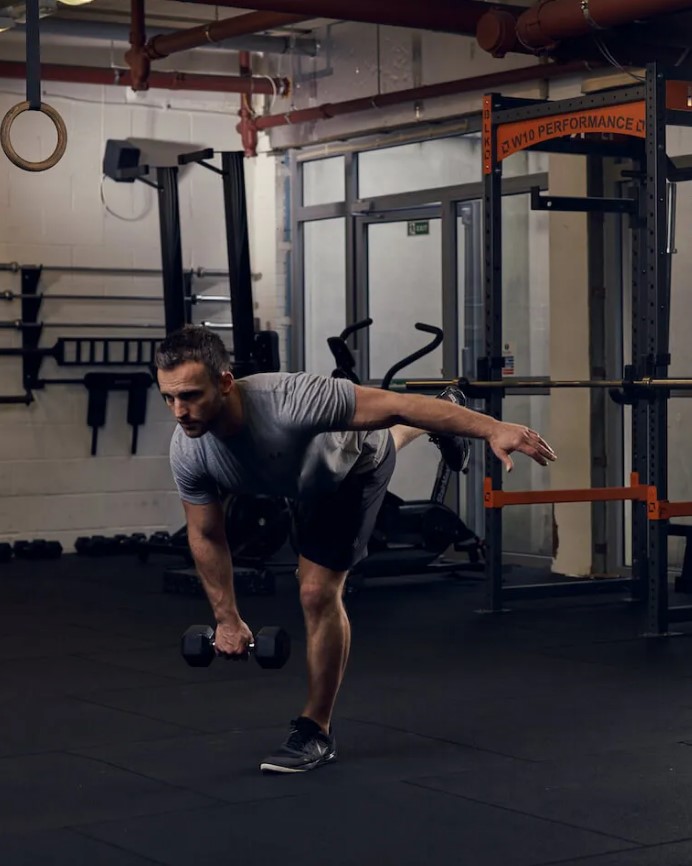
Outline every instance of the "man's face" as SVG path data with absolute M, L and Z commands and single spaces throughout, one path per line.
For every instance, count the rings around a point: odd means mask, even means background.
M 224 373 L 220 382 L 214 381 L 203 363 L 189 360 L 171 370 L 158 370 L 158 384 L 163 398 L 187 436 L 191 438 L 198 438 L 210 430 L 220 418 L 224 405 L 224 397 L 232 390 L 233 378 L 230 373 Z

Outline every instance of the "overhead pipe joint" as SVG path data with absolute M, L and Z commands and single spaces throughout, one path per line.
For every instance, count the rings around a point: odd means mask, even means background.
M 132 47 L 125 53 L 124 58 L 128 65 L 130 70 L 131 82 L 131 89 L 134 91 L 145 91 L 149 89 L 149 80 L 151 68 L 151 62 L 146 52 L 141 48 Z
M 553 51 L 562 40 L 584 37 L 606 29 L 631 24 L 641 19 L 648 19 L 685 10 L 692 9 L 692 0 L 597 0 L 539 0 L 536 4 L 519 15 L 513 26 L 509 16 L 504 10 L 490 9 L 479 21 L 476 32 L 477 39 L 482 48 L 496 56 L 503 56 L 509 52 L 540 53 Z
M 145 50 L 146 35 L 145 12 L 145 0 L 131 0 L 131 18 L 130 47 L 125 54 L 125 59 L 130 69 L 132 90 L 137 91 L 147 90 L 149 86 L 150 62 Z
M 240 120 L 236 128 L 241 137 L 245 156 L 249 158 L 257 157 L 258 135 L 258 130 L 255 120 L 255 115 L 251 94 L 241 94 L 241 103 L 239 113 Z M 252 79 L 252 70 L 250 52 L 242 51 L 239 55 L 239 70 L 241 79 Z
M 481 18 L 477 26 L 476 37 L 479 44 L 483 49 L 495 57 L 501 58 L 511 51 L 516 51 L 517 41 L 517 20 L 515 16 L 502 10 L 493 10 Z
M 132 0 L 132 28 L 130 38 L 131 48 L 125 53 L 125 58 L 130 68 L 133 90 L 147 90 L 151 65 L 151 61 L 165 58 L 175 53 L 218 43 L 228 39 L 286 26 L 304 20 L 304 16 L 258 12 L 246 14 L 180 31 L 157 35 L 147 41 L 144 26 L 144 0 Z M 280 95 L 284 95 L 287 90 L 287 84 L 281 84 L 282 79 L 276 79 Z

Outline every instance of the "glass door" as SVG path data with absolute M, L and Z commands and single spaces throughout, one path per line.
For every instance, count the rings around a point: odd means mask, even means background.
M 549 252 L 546 214 L 531 211 L 529 195 L 511 195 L 503 199 L 503 336 L 504 376 L 526 378 L 549 375 L 549 301 L 548 270 Z M 459 368 L 461 375 L 470 379 L 477 378 L 477 360 L 485 355 L 484 325 L 483 221 L 481 201 L 460 202 L 457 211 L 457 290 L 460 335 Z M 505 509 L 504 517 L 503 546 L 507 552 L 526 555 L 551 556 L 553 543 L 552 505 Z M 469 474 L 466 479 L 460 515 L 479 536 L 484 536 L 484 513 L 482 488 L 484 469 L 484 445 L 478 442 L 473 445 Z M 550 397 L 507 394 L 503 407 L 504 420 L 527 425 L 540 430 L 548 429 Z M 514 461 L 516 469 L 504 480 L 506 490 L 540 490 L 549 484 L 549 475 L 534 463 L 521 457 Z M 483 400 L 470 403 L 470 407 L 483 411 Z
M 368 334 L 366 376 L 370 381 L 380 382 L 391 367 L 406 356 L 422 348 L 431 341 L 432 335 L 416 330 L 415 323 L 422 323 L 443 328 L 442 257 L 442 226 L 438 208 L 421 208 L 402 214 L 372 215 L 359 218 L 360 224 L 357 234 L 357 259 L 367 294 L 363 295 L 364 312 L 374 320 Z M 407 446 L 398 457 L 396 470 L 391 486 L 393 492 L 405 499 L 426 499 L 431 494 L 439 459 L 439 451 L 424 436 Z M 399 379 L 428 378 L 439 379 L 443 378 L 443 348 L 439 347 L 396 374 Z

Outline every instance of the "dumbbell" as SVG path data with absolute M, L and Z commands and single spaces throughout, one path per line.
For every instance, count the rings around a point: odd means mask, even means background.
M 290 657 L 290 637 L 286 631 L 279 627 L 264 627 L 255 635 L 254 642 L 249 645 L 249 649 L 260 667 L 267 669 L 277 669 L 283 667 Z M 214 630 L 209 625 L 192 625 L 184 633 L 181 640 L 181 652 L 188 665 L 195 667 L 208 667 L 215 658 Z
M 57 559 L 61 556 L 63 548 L 60 542 L 56 541 L 47 541 L 44 539 L 35 539 L 31 541 L 21 539 L 14 542 L 13 549 L 14 554 L 17 559 L 31 560 L 33 561 L 42 560 Z

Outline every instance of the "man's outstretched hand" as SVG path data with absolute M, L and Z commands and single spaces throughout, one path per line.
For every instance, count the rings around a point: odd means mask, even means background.
M 488 444 L 494 453 L 504 464 L 508 472 L 512 470 L 514 463 L 509 455 L 513 452 L 520 452 L 528 456 L 544 467 L 557 459 L 555 452 L 537 432 L 525 426 L 506 422 L 499 422 L 488 439 Z

